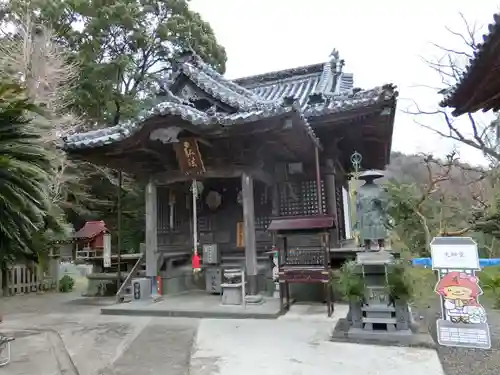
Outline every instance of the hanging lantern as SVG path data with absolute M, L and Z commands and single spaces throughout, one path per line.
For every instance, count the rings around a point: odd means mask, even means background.
M 215 210 L 221 205 L 222 199 L 221 195 L 217 192 L 212 190 L 207 194 L 205 203 L 206 203 L 210 210 Z
M 194 273 L 201 271 L 200 262 L 200 256 L 199 256 L 197 251 L 194 251 L 192 257 L 192 268 Z

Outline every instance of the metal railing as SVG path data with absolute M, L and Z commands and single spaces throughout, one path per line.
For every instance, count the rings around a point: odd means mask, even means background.
M 116 294 L 117 302 L 122 302 L 122 296 L 123 292 L 129 285 L 133 276 L 134 276 L 137 270 L 142 263 L 145 256 L 145 252 L 142 252 L 140 257 L 139 257 L 127 276 L 124 281 L 121 285 Z

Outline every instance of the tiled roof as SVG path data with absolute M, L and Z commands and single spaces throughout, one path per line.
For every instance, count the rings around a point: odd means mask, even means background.
M 196 109 L 188 105 L 171 102 L 162 102 L 141 114 L 136 121 L 127 121 L 116 126 L 105 128 L 84 133 L 80 133 L 69 136 L 64 139 L 64 147 L 69 150 L 75 149 L 101 147 L 127 138 L 141 129 L 147 119 L 156 116 L 175 116 L 194 125 L 197 125 L 203 128 L 212 129 L 214 125 L 220 125 L 227 126 L 253 122 L 267 118 L 288 114 L 292 115 L 296 114 L 308 131 L 315 142 L 319 142 L 315 136 L 312 129 L 296 104 L 284 105 L 276 105 L 244 112 L 239 112 L 232 114 L 222 114 L 218 113 L 211 115 Z
M 237 79 L 235 82 L 247 88 L 261 98 L 268 101 L 275 101 L 280 100 L 286 97 L 294 97 L 300 104 L 303 109 L 307 107 L 310 94 L 322 94 L 326 97 L 336 94 L 341 94 L 349 92 L 353 87 L 353 74 L 345 73 L 339 71 L 335 73 L 336 67 L 332 67 L 332 62 L 329 61 L 325 63 L 317 64 L 281 71 Z
M 378 104 L 389 103 L 397 98 L 398 93 L 395 86 L 391 84 L 386 85 L 367 90 L 352 91 L 330 96 L 324 103 L 309 105 L 305 108 L 304 113 L 307 118 L 349 111 Z
M 67 150 L 98 147 L 116 142 L 127 138 L 137 131 L 141 129 L 147 119 L 156 116 L 176 116 L 194 125 L 210 128 L 214 125 L 221 125 L 228 126 L 236 124 L 249 123 L 268 118 L 295 112 L 302 116 L 305 125 L 315 139 L 314 133 L 305 119 L 308 118 L 347 111 L 393 100 L 397 95 L 395 87 L 391 85 L 386 85 L 369 90 L 346 93 L 330 96 L 325 102 L 307 106 L 305 110 L 296 105 L 286 105 L 282 102 L 271 107 L 243 112 L 237 112 L 233 114 L 222 114 L 218 113 L 211 115 L 184 104 L 169 102 L 162 102 L 139 116 L 136 121 L 127 121 L 119 125 L 69 136 L 64 139 L 64 145 Z
M 87 221 L 81 229 L 76 232 L 73 237 L 77 239 L 90 239 L 102 233 L 107 233 L 108 231 L 104 221 Z
M 483 35 L 483 42 L 477 45 L 472 58 L 469 61 L 469 63 L 464 72 L 455 86 L 445 92 L 445 97 L 440 104 L 445 107 L 458 107 L 460 99 L 458 97 L 465 88 L 465 87 L 473 82 L 478 74 L 485 73 L 485 69 L 483 67 L 491 58 L 493 53 L 495 53 L 495 47 L 500 39 L 500 14 L 494 14 L 494 22 L 488 26 L 488 34 Z
M 238 110 L 246 111 L 258 108 L 272 104 L 256 95 L 251 91 L 227 79 L 221 75 L 194 53 L 188 53 L 184 58 L 182 62 L 177 65 L 177 69 L 175 76 L 183 74 L 191 80 L 198 87 L 220 101 Z M 176 76 L 171 79 L 175 80 Z
M 245 123 L 251 123 L 262 119 L 289 114 L 299 119 L 314 141 L 319 143 L 306 118 L 348 111 L 390 101 L 397 97 L 395 86 L 387 85 L 368 90 L 352 90 L 352 75 L 341 73 L 339 68 L 343 63 L 329 62 L 230 81 L 218 73 L 194 54 L 186 54 L 184 60 L 178 64 L 175 75 L 177 77 L 182 74 L 207 93 L 236 109 L 236 113 L 211 113 L 201 111 L 181 101 L 165 101 L 144 112 L 133 121 L 127 121 L 116 126 L 68 136 L 64 140 L 64 146 L 67 150 L 97 147 L 113 143 L 129 137 L 143 126 L 146 120 L 155 116 L 173 116 L 208 130 L 220 125 L 227 126 Z

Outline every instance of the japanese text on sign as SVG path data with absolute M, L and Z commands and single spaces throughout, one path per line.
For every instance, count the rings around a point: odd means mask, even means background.
M 237 228 L 236 239 L 237 245 L 236 243 L 237 248 L 243 248 L 245 247 L 244 236 L 244 223 L 242 222 L 237 222 Z
M 189 142 L 185 141 L 183 143 L 183 148 L 186 158 L 188 165 L 191 168 L 197 168 L 198 166 L 196 160 L 196 155 L 193 151 Z
M 491 345 L 491 340 L 487 318 L 486 311 L 479 301 L 479 297 L 483 294 L 478 278 L 475 274 L 480 268 L 477 245 L 471 237 L 436 237 L 431 241 L 432 268 L 437 271 L 438 279 L 435 289 L 436 294 L 440 297 L 442 314 L 440 319 L 436 320 L 437 338 L 440 345 L 449 346 L 489 349 Z
M 174 144 L 174 147 L 179 165 L 181 171 L 188 175 L 193 175 L 200 174 L 205 172 L 204 166 L 200 151 L 198 147 L 197 139 L 187 138 L 189 139 L 184 139 L 179 142 Z
M 433 269 L 440 269 L 446 268 L 450 269 L 479 269 L 479 261 L 477 253 L 477 247 L 472 245 L 437 245 L 435 246 L 431 246 L 432 259 Z

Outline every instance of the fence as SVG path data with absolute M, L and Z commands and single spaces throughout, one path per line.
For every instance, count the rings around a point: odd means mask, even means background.
M 8 294 L 11 295 L 22 294 L 36 292 L 41 290 L 42 285 L 42 281 L 41 273 L 38 266 L 30 266 L 22 264 L 13 266 L 8 272 L 8 283 L 9 287 Z M 0 278 L 0 294 L 3 289 L 3 285 L 1 285 L 2 276 Z
M 432 266 L 432 262 L 431 258 L 416 258 L 412 259 L 412 265 L 416 266 L 420 266 L 426 268 L 431 268 Z M 491 259 L 487 258 L 481 258 L 479 260 L 481 268 L 493 266 L 500 266 L 500 259 L 498 258 Z

